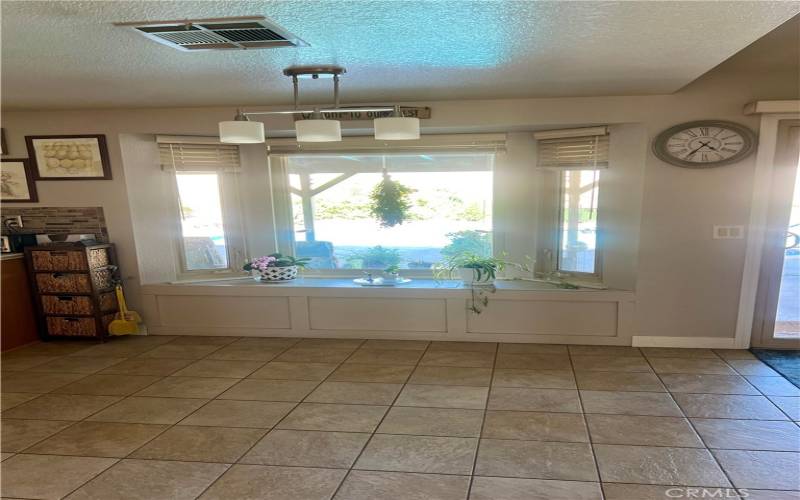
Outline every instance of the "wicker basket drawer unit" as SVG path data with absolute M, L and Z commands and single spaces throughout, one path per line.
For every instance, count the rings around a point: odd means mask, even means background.
M 40 335 L 46 339 L 52 337 L 87 337 L 103 339 L 107 336 L 107 326 L 118 310 L 116 295 L 113 289 L 115 281 L 116 259 L 113 245 L 109 244 L 85 246 L 81 244 L 62 244 L 26 248 L 27 262 L 37 309 Z
M 66 336 L 95 337 L 104 335 L 109 323 L 113 320 L 114 314 L 107 314 L 100 318 L 102 329 L 98 333 L 97 321 L 96 317 L 47 316 L 46 321 L 46 325 L 48 336 Z
M 88 294 L 92 292 L 92 286 L 89 274 L 59 273 L 36 273 L 36 285 L 41 293 L 86 293 Z
M 41 297 L 43 312 L 49 315 L 92 315 L 96 313 L 94 303 L 91 296 L 59 295 L 42 295 Z M 117 300 L 114 292 L 106 292 L 99 295 L 99 308 L 100 312 L 111 311 L 117 311 Z
M 97 248 L 85 252 L 81 250 L 38 250 L 30 252 L 34 271 L 85 271 L 102 267 L 108 266 L 110 262 L 108 249 L 104 248 Z
M 52 295 L 41 296 L 43 310 L 45 314 L 52 315 L 92 315 L 94 312 L 94 306 L 93 302 L 89 296 L 74 296 Z
M 30 252 L 34 271 L 87 271 L 88 267 L 84 253 L 80 251 L 54 250 L 39 250 Z

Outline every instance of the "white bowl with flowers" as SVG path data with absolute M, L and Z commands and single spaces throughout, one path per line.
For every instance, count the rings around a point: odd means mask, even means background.
M 310 259 L 306 258 L 297 258 L 279 253 L 274 253 L 269 255 L 257 257 L 249 260 L 243 265 L 243 270 L 250 272 L 256 281 L 267 282 L 283 282 L 290 281 L 296 278 L 300 268 L 305 268 Z

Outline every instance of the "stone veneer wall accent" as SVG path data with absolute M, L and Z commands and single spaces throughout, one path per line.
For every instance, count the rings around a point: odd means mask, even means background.
M 2 216 L 5 217 L 21 215 L 23 222 L 23 228 L 14 232 L 25 234 L 94 234 L 97 240 L 101 242 L 108 242 L 108 233 L 102 207 L 26 207 L 18 208 L 5 205 L 2 209 Z M 4 236 L 10 232 L 3 226 L 0 230 Z

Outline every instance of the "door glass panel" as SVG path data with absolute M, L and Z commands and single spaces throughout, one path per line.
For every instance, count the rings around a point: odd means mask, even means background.
M 800 339 L 800 166 L 797 167 L 795 180 L 790 218 L 786 233 L 786 239 L 777 314 L 775 323 L 774 338 L 791 338 Z

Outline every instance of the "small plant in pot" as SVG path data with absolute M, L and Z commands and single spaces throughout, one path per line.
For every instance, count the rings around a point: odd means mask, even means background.
M 497 272 L 503 270 L 506 266 L 515 264 L 499 258 L 483 256 L 471 253 L 463 253 L 448 258 L 444 262 L 437 265 L 434 275 L 436 279 L 459 277 L 471 289 L 471 297 L 467 304 L 467 309 L 476 314 L 480 314 L 489 303 L 488 294 L 496 291 L 494 284 Z
M 435 274 L 437 278 L 447 277 L 451 279 L 457 275 L 466 285 L 474 286 L 493 285 L 497 272 L 502 270 L 509 264 L 507 261 L 493 257 L 486 257 L 471 253 L 464 253 L 448 258 L 442 263 L 438 265 Z
M 283 282 L 292 280 L 296 278 L 300 268 L 305 268 L 310 260 L 309 258 L 297 258 L 279 253 L 274 253 L 269 255 L 259 257 L 246 261 L 242 269 L 251 273 L 254 278 L 260 281 L 275 282 Z

